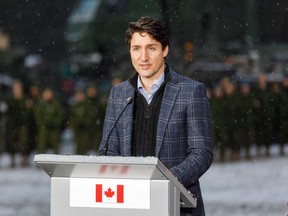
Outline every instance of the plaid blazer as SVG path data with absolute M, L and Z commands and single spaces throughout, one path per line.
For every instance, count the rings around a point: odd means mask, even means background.
M 170 170 L 186 188 L 192 192 L 198 198 L 197 207 L 193 209 L 181 209 L 181 215 L 205 215 L 199 182 L 199 178 L 207 171 L 211 164 L 213 159 L 212 148 L 212 135 L 210 107 L 207 98 L 205 86 L 203 84 L 180 75 L 170 68 L 170 79 L 166 84 L 160 111 L 157 128 L 155 156 L 159 158 Z M 126 108 L 112 132 L 109 138 L 108 155 L 115 156 L 131 156 L 133 121 L 133 103 L 127 106 L 127 98 L 134 97 L 134 89 L 127 80 L 117 86 L 113 87 L 110 94 L 107 106 L 103 130 L 103 137 L 99 149 L 99 154 L 105 154 L 105 144 L 107 141 L 107 137 L 117 118 L 126 106 Z

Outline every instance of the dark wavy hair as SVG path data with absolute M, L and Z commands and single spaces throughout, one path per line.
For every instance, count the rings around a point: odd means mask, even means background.
M 126 32 L 126 36 L 125 40 L 127 45 L 129 49 L 130 48 L 132 35 L 136 32 L 140 33 L 140 34 L 145 32 L 146 33 L 150 34 L 155 40 L 161 43 L 163 51 L 167 46 L 170 46 L 170 42 L 168 29 L 166 27 L 163 22 L 155 18 L 151 17 L 141 17 L 135 22 L 131 22 L 128 24 L 128 28 Z

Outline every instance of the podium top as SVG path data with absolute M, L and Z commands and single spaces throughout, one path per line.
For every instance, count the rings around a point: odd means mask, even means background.
M 67 178 L 89 178 L 134 179 L 161 180 L 170 180 L 180 191 L 180 195 L 181 199 L 185 205 L 184 207 L 195 207 L 197 202 L 196 198 L 185 188 L 169 170 L 157 157 L 124 157 L 118 156 L 74 155 L 65 155 L 43 154 L 35 155 L 34 160 L 40 168 L 41 167 L 50 177 Z
M 155 165 L 158 163 L 159 159 L 155 157 L 132 157 L 112 156 L 108 156 L 86 155 L 68 155 L 48 154 L 39 154 L 35 155 L 34 160 L 36 163 L 41 162 L 48 162 L 56 163 L 54 162 L 63 163 L 89 163 L 93 164 L 98 163 L 113 164 L 117 163 L 126 164 L 150 164 Z
M 40 155 L 35 155 L 34 160 L 49 176 L 54 177 L 73 177 L 106 178 L 113 178 L 136 179 L 158 179 L 160 180 L 167 179 L 159 169 L 155 169 L 157 165 L 163 169 L 167 169 L 164 164 L 155 157 L 130 157 L 112 156 L 80 155 L 65 155 L 43 154 L 38 154 Z

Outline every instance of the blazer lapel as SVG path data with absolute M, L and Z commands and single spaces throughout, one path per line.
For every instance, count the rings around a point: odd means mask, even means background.
M 167 83 L 165 89 L 163 97 L 162 102 L 161 108 L 159 116 L 157 128 L 156 143 L 155 156 L 158 157 L 160 151 L 164 136 L 166 128 L 170 118 L 171 113 L 181 86 L 177 85 L 177 81 L 174 76 L 177 75 L 173 72 L 171 73 L 170 74 L 170 79 Z

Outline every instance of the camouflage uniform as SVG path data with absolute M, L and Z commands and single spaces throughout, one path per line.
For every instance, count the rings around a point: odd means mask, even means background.
M 245 156 L 247 160 L 251 158 L 250 153 L 250 147 L 253 141 L 254 128 L 253 127 L 253 97 L 251 96 L 251 92 L 242 93 L 244 92 L 240 90 L 242 89 L 246 88 L 250 88 L 250 86 L 243 86 L 249 84 L 242 84 L 242 85 L 238 94 L 236 108 L 236 114 L 235 118 L 237 123 L 237 127 L 235 127 L 236 132 L 235 135 L 235 140 L 236 146 L 243 148 L 244 148 L 245 152 Z
M 254 92 L 254 99 L 253 103 L 254 107 L 254 113 L 255 119 L 254 124 L 255 136 L 255 140 L 257 148 L 257 155 L 261 157 L 261 147 L 264 146 L 266 152 L 266 156 L 270 156 L 270 152 L 269 150 L 272 139 L 271 135 L 273 130 L 272 118 L 271 118 L 273 110 L 272 111 L 271 102 L 271 93 L 269 89 L 268 88 L 263 90 L 260 89 L 260 88 L 256 88 Z
M 230 90 L 229 89 L 230 93 L 226 93 L 224 97 L 223 108 L 222 113 L 223 111 L 223 119 L 222 119 L 224 124 L 223 135 L 224 145 L 229 148 L 230 148 L 231 152 L 230 159 L 234 161 L 238 159 L 239 157 L 239 153 L 240 147 L 238 143 L 236 142 L 237 128 L 237 121 L 236 117 L 237 99 L 235 94 L 235 90 Z M 232 83 L 230 87 L 228 88 L 235 88 Z
M 281 116 L 281 106 L 283 97 L 282 97 L 280 93 L 281 89 L 280 83 L 276 82 L 272 82 L 274 83 L 271 83 L 271 97 L 270 101 L 271 111 L 272 132 L 272 140 L 270 140 L 274 143 L 279 143 L 280 126 Z
M 8 153 L 11 155 L 12 159 L 11 166 L 14 167 L 15 165 L 15 155 L 18 151 L 22 154 L 23 158 L 22 165 L 24 166 L 28 165 L 27 162 L 28 164 L 27 158 L 30 152 L 29 150 L 28 141 L 29 137 L 28 136 L 27 124 L 29 115 L 29 110 L 26 105 L 27 99 L 24 97 L 17 99 L 13 97 L 8 101 L 7 122 L 7 129 L 6 133 L 7 135 L 6 139 L 7 149 Z
M 101 139 L 103 124 L 103 122 L 105 114 L 105 108 L 100 104 L 100 100 L 96 97 L 88 97 L 87 99 L 89 106 L 89 113 L 91 121 L 89 123 L 89 128 L 88 126 L 89 134 L 89 139 L 91 143 L 91 149 L 96 151 L 97 153 Z
M 85 155 L 87 152 L 88 148 L 88 144 L 90 140 L 89 137 L 89 126 L 91 125 L 91 121 L 93 121 L 93 115 L 93 111 L 90 105 L 84 98 L 80 100 L 82 101 L 76 101 L 75 104 L 71 105 L 70 110 L 70 121 L 69 121 L 71 128 L 73 132 L 74 140 L 76 147 L 76 153 L 80 155 Z M 79 94 L 84 94 L 82 93 L 76 93 L 76 95 Z
M 59 154 L 59 147 L 61 136 L 61 129 L 62 124 L 63 116 L 62 108 L 60 104 L 57 100 L 53 98 L 54 99 L 48 100 L 42 99 L 39 104 L 39 105 L 35 107 L 35 118 L 38 131 L 37 130 L 38 138 L 38 152 L 40 153 L 44 153 L 47 149 L 48 145 L 51 145 L 55 154 Z
M 223 120 L 224 115 L 223 111 L 224 103 L 222 92 L 218 92 L 223 90 L 219 89 L 219 88 L 220 87 L 215 87 L 213 91 L 213 95 L 210 101 L 211 111 L 212 117 L 213 135 L 213 139 L 216 146 L 219 150 L 219 158 L 220 162 L 224 162 L 225 160 L 225 156 L 227 147 L 224 139 L 223 135 L 225 128 L 225 124 Z
M 37 106 L 39 106 L 40 100 L 40 95 L 37 95 L 30 90 L 30 96 L 28 100 L 29 108 L 28 128 L 29 138 L 29 145 L 30 151 L 36 150 L 35 149 L 37 145 L 37 128 L 35 116 L 35 111 Z M 31 86 L 30 89 L 34 89 L 39 87 L 34 86 Z M 36 91 L 40 91 L 39 89 Z

